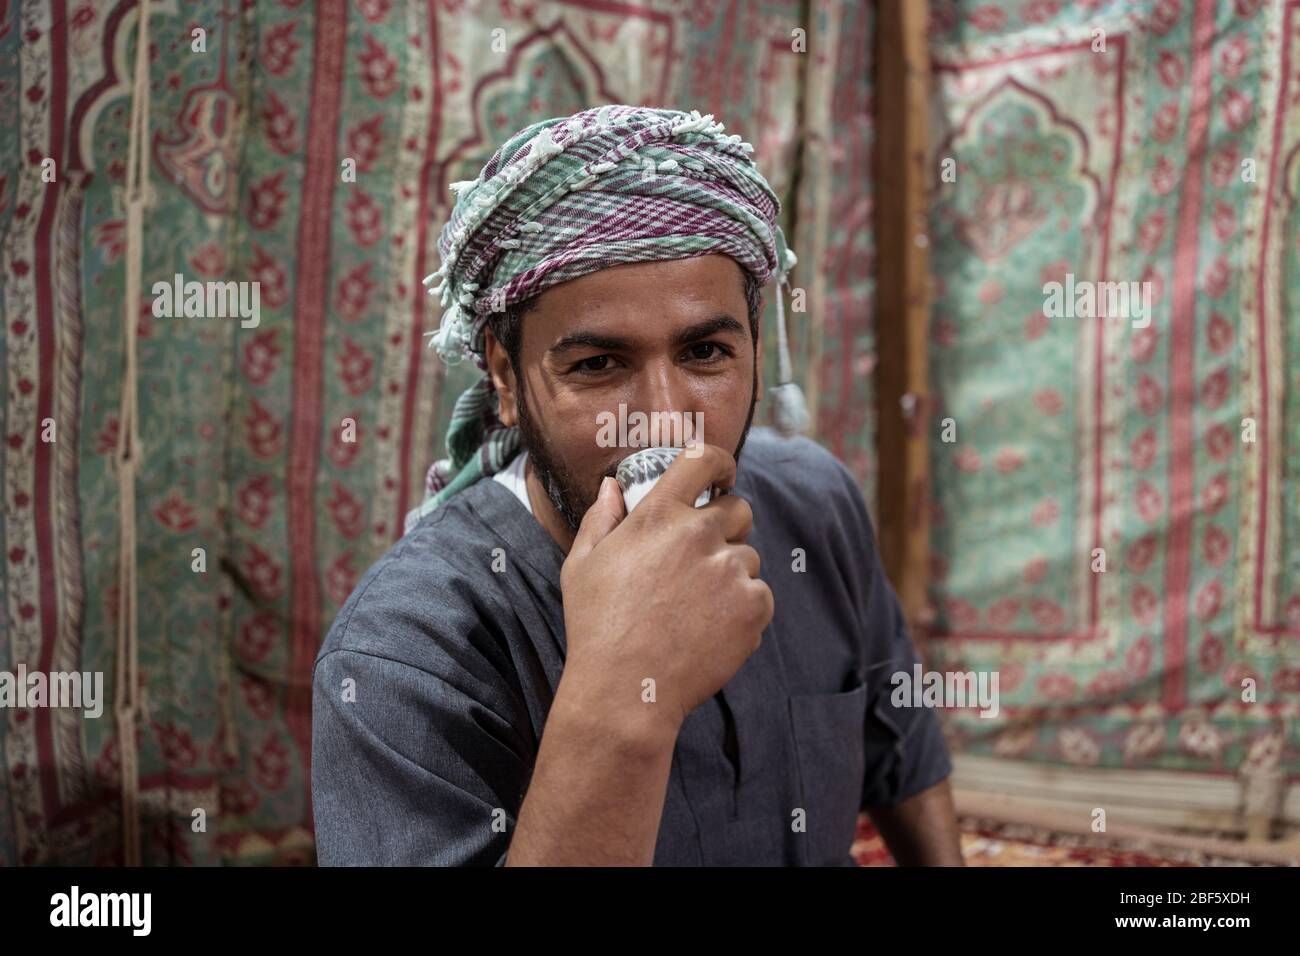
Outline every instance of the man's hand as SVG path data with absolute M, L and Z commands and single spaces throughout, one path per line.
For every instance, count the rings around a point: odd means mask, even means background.
M 641 722 L 648 713 L 674 735 L 687 714 L 725 685 L 758 646 L 775 607 L 771 590 L 759 577 L 758 551 L 744 542 L 753 524 L 750 505 L 735 495 L 721 495 L 697 510 L 692 503 L 711 485 L 728 488 L 735 484 L 735 459 L 718 446 L 702 445 L 699 457 L 678 456 L 635 511 L 626 518 L 617 483 L 607 478 L 595 505 L 587 512 L 561 573 L 567 645 L 563 690 L 586 708 L 598 709 L 618 727 Z M 642 701 L 643 681 L 653 679 L 657 703 Z
M 532 778 L 505 865 L 652 865 L 677 732 L 687 714 L 726 684 L 757 647 L 775 609 L 771 590 L 759 578 L 759 555 L 744 541 L 752 526 L 751 506 L 734 495 L 722 495 L 698 510 L 692 503 L 709 486 L 734 486 L 735 458 L 718 446 L 702 445 L 699 457 L 680 455 L 630 516 L 626 515 L 617 482 L 606 478 L 596 503 L 588 510 L 561 571 L 567 650 L 565 668 L 548 716 Z M 646 678 L 654 680 L 655 701 L 642 698 Z

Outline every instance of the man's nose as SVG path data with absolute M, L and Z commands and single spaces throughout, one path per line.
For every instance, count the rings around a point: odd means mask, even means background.
M 646 366 L 643 382 L 639 390 L 637 408 L 653 421 L 654 414 L 658 413 L 661 425 L 659 433 L 646 436 L 649 445 L 669 446 L 688 443 L 697 433 L 693 402 L 686 375 L 673 361 L 653 362 Z

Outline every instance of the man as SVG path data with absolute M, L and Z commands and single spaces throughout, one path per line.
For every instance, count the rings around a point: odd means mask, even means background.
M 486 375 L 457 402 L 447 442 L 450 457 L 431 469 L 429 496 L 404 536 L 361 580 L 321 648 L 314 674 L 313 798 L 321 864 L 674 865 L 849 865 L 857 814 L 867 809 L 900 863 L 960 864 L 960 850 L 949 788 L 950 761 L 933 711 L 892 708 L 889 677 L 917 661 L 893 592 L 882 571 L 862 496 L 846 468 L 811 440 L 749 428 L 761 387 L 760 286 L 794 264 L 776 224 L 779 202 L 748 156 L 752 148 L 696 112 L 610 106 L 534 125 L 508 140 L 475 181 L 453 184 L 459 198 L 439 241 L 444 317 L 434 342 L 448 361 L 471 355 Z M 602 440 L 602 423 L 637 413 L 680 417 L 692 442 L 629 515 L 612 475 L 631 448 Z M 801 417 L 779 310 L 782 384 L 776 391 L 778 421 L 790 432 Z M 697 508 L 696 497 L 712 487 L 727 491 Z

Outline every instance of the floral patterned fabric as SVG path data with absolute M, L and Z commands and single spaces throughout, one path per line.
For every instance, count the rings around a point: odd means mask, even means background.
M 446 184 L 474 176 L 505 136 L 537 120 L 613 101 L 711 111 L 748 140 L 786 210 L 782 226 L 805 258 L 790 280 L 808 291 L 808 311 L 791 313 L 797 366 L 816 395 L 819 432 L 870 486 L 869 357 L 869 11 L 848 3 L 805 8 L 791 0 L 752 3 L 466 0 L 200 1 L 152 4 L 148 68 L 150 193 L 144 228 L 138 383 L 143 458 L 136 482 L 139 645 L 143 708 L 138 727 L 141 846 L 146 865 L 311 861 L 309 670 L 324 632 L 360 574 L 400 533 L 403 514 L 421 498 L 423 470 L 442 447 L 441 427 L 474 369 L 445 369 L 424 341 L 439 319 L 419 281 L 438 266 L 434 243 L 453 199 Z M 0 394 L 3 405 L 4 506 L 0 515 L 0 668 L 104 671 L 109 706 L 100 720 L 59 708 L 6 709 L 0 719 L 0 863 L 110 863 L 122 860 L 121 753 L 112 714 L 118 596 L 118 480 L 113 457 L 123 385 L 124 190 L 138 8 L 135 0 L 0 0 Z M 187 280 L 260 281 L 261 320 L 255 329 L 231 319 L 155 318 L 150 308 L 152 284 L 181 272 Z M 55 159 L 56 180 L 41 181 L 43 158 Z M 40 438 L 47 418 L 57 424 L 57 441 Z
M 506 135 L 536 120 L 612 101 L 711 111 L 750 141 L 781 202 L 807 311 L 792 311 L 792 348 L 820 440 L 850 465 L 874 500 L 870 5 L 589 0 L 203 1 L 153 4 L 143 289 L 173 277 L 261 282 L 261 323 L 139 316 L 141 466 L 136 491 L 140 665 L 139 780 L 144 863 L 311 861 L 308 672 L 322 634 L 359 574 L 397 536 L 471 369 L 445 369 L 422 345 L 438 319 L 418 284 L 437 264 L 433 243 L 451 205 L 447 183 L 472 177 Z M 931 5 L 932 496 L 934 625 L 922 635 L 930 666 L 1000 670 L 1001 716 L 951 715 L 955 749 L 1051 763 L 1296 775 L 1300 768 L 1300 508 L 1296 504 L 1300 258 L 1300 0 L 934 0 Z M 0 863 L 110 863 L 122 859 L 120 751 L 111 715 L 118 599 L 116 433 L 123 384 L 124 184 L 136 0 L 0 0 L 0 368 L 4 494 L 0 532 L 0 668 L 104 671 L 111 708 L 97 721 L 61 709 L 6 709 L 0 717 Z M 1152 324 L 1043 317 L 1043 284 L 1066 277 L 1152 283 Z M 1241 703 L 1242 679 L 1256 682 L 1257 702 Z M 41 181 L 44 158 L 56 160 L 57 180 Z
M 932 316 L 933 601 L 939 613 L 927 646 L 932 666 L 1000 670 L 1002 707 L 996 720 L 963 712 L 951 724 L 957 748 L 973 753 L 1081 765 L 1290 776 L 1300 768 L 1300 518 L 1295 481 L 1300 455 L 1300 4 L 1294 0 L 1033 0 L 975 4 L 938 0 L 932 8 L 934 194 L 931 208 L 936 296 Z M 1148 327 L 1130 319 L 1045 318 L 1044 285 L 1075 279 L 1149 282 L 1154 300 Z M 955 160 L 955 182 L 939 176 L 944 158 Z M 944 442 L 939 422 L 955 424 L 956 441 Z

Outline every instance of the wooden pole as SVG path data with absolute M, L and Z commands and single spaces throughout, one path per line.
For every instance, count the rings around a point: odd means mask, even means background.
M 922 0 L 881 0 L 876 6 L 876 81 L 877 137 L 875 155 L 876 266 L 876 354 L 878 485 L 878 538 L 882 560 L 911 627 L 925 627 L 931 620 L 926 594 L 929 536 L 927 504 L 929 421 L 927 358 L 929 303 L 928 299 L 927 144 L 930 69 L 927 44 L 927 4 Z

